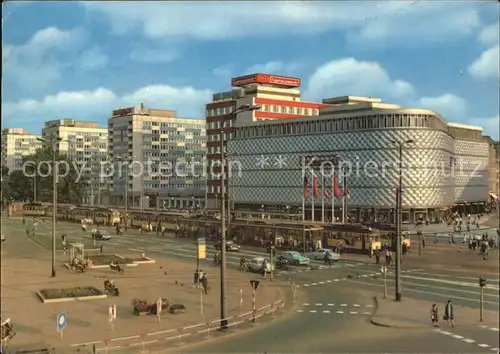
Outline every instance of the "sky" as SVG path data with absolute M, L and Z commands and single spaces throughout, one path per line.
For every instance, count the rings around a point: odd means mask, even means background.
M 3 127 L 23 127 L 34 133 L 38 133 L 46 120 L 68 118 L 97 121 L 105 126 L 113 109 L 144 104 L 151 108 L 177 110 L 179 117 L 202 118 L 212 93 L 230 90 L 230 78 L 248 73 L 261 72 L 302 78 L 302 100 L 319 101 L 324 98 L 347 95 L 380 97 L 383 101 L 409 107 L 424 107 L 437 111 L 450 121 L 482 126 L 485 134 L 499 139 L 499 4 L 495 1 L 432 1 L 270 2 L 199 2 L 8 2 L 3 4 L 2 99 Z

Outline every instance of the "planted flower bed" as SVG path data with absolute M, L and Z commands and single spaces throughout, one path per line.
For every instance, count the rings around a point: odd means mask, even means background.
M 91 261 L 93 265 L 109 265 L 111 262 L 118 263 L 122 264 L 131 263 L 130 259 L 125 258 L 117 255 L 115 254 L 100 254 L 96 255 L 88 255 L 87 258 Z
M 107 298 L 107 295 L 102 291 L 96 288 L 88 286 L 90 287 L 55 288 L 41 289 L 37 294 L 42 302 L 45 303 L 63 302 L 79 300 L 100 299 Z

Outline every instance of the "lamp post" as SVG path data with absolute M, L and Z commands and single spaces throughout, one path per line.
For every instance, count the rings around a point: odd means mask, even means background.
M 129 167 L 128 158 L 125 158 L 121 156 L 116 156 L 117 160 L 125 161 L 127 162 L 126 167 L 125 173 L 124 194 L 125 201 L 124 206 L 125 210 L 124 221 L 124 228 L 126 232 L 128 228 L 128 200 L 128 189 L 129 171 Z
M 58 168 L 56 168 L 56 150 L 59 144 L 63 139 L 59 137 L 53 137 L 52 139 L 38 138 L 36 139 L 52 147 L 52 161 L 53 171 L 52 169 L 53 181 L 52 186 L 53 190 L 52 192 L 53 196 L 52 207 L 53 205 L 52 216 L 52 263 L 51 276 L 56 277 L 55 263 L 56 253 L 56 223 L 57 201 L 57 190 Z
M 403 197 L 402 188 L 402 153 L 404 145 L 414 143 L 414 140 L 409 139 L 405 141 L 398 141 L 392 140 L 391 142 L 398 147 L 399 151 L 399 167 L 398 172 L 399 176 L 399 180 L 396 199 L 397 218 L 396 243 L 395 272 L 395 300 L 400 302 L 402 297 L 401 286 L 401 269 L 402 247 L 401 241 L 402 237 L 402 195 Z
M 220 178 L 221 186 L 220 192 L 221 196 L 221 210 L 220 225 L 221 233 L 220 246 L 221 253 L 220 276 L 220 320 L 221 318 L 220 327 L 222 329 L 226 329 L 228 325 L 228 322 L 226 318 L 225 299 L 225 284 L 226 262 L 226 208 L 225 204 L 226 200 L 225 191 L 225 153 L 224 148 L 226 144 L 224 142 L 224 134 L 225 122 L 243 112 L 259 110 L 261 106 L 246 104 L 248 105 L 243 105 L 236 108 L 230 113 L 223 117 L 220 133 L 221 164 Z

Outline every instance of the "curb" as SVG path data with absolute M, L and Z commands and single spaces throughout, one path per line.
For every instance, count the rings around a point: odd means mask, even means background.
M 390 325 L 379 321 L 374 318 L 378 315 L 377 314 L 379 306 L 378 300 L 376 296 L 375 297 L 374 295 L 373 300 L 375 304 L 375 310 L 373 314 L 370 319 L 370 323 L 378 327 L 396 329 L 428 329 L 429 327 L 430 326 L 417 325 L 411 326 L 413 325 L 406 326 L 394 325 Z

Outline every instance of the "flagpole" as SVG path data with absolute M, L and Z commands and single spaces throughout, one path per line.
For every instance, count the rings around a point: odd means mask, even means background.
M 333 166 L 332 184 L 332 190 L 331 194 L 332 202 L 332 212 L 331 210 L 332 218 L 332 224 L 335 224 L 335 197 L 334 183 L 335 173 L 335 166 Z
M 345 224 L 346 213 L 345 208 L 345 200 L 344 189 L 344 185 L 342 185 L 342 193 L 341 197 L 342 213 L 342 224 Z M 343 179 L 342 180 L 342 184 L 344 181 L 344 171 L 341 169 L 339 169 L 339 178 Z
M 322 168 L 321 172 L 322 176 L 322 211 L 321 220 L 323 224 L 325 221 L 325 183 L 324 171 Z
M 306 201 L 305 194 L 305 190 L 307 187 L 305 182 L 306 178 L 305 170 L 304 172 L 303 170 L 302 177 L 302 220 L 304 223 L 305 219 L 305 207 Z M 303 165 L 304 167 L 304 164 Z
M 313 185 L 312 198 L 312 202 L 311 206 L 312 210 L 312 222 L 316 221 L 315 220 L 315 202 L 314 204 L 315 199 L 315 195 L 316 191 L 315 192 L 315 187 L 317 187 L 317 180 L 316 180 L 315 179 L 316 175 L 315 177 L 314 171 L 311 172 L 312 176 Z M 315 180 L 316 182 L 315 184 Z
M 347 175 L 344 170 L 343 184 L 344 206 L 346 218 L 349 216 L 347 216 L 348 206 L 348 192 L 347 179 Z

